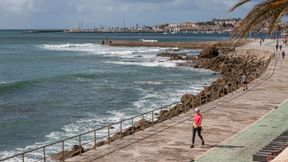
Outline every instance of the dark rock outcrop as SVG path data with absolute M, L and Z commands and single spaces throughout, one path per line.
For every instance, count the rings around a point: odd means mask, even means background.
M 158 57 L 168 57 L 170 61 L 171 60 L 181 60 L 187 57 L 185 54 L 170 53 L 166 52 L 165 53 L 161 53 L 156 55 Z
M 74 145 L 71 150 L 72 151 L 64 151 L 64 154 L 62 151 L 56 154 L 52 154 L 51 156 L 51 160 L 56 161 L 63 161 L 63 153 L 64 155 L 64 159 L 72 158 L 73 157 L 85 152 L 84 148 L 83 147 L 78 145 Z
M 203 49 L 198 57 L 201 58 L 206 58 L 210 59 L 218 56 L 219 55 L 219 51 L 218 51 L 219 49 L 214 46 L 210 47 L 207 47 Z

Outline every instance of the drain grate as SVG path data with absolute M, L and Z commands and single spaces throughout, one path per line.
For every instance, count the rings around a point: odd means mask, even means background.
M 287 130 L 284 132 L 272 141 L 267 145 L 260 150 L 255 154 L 253 156 L 253 161 L 265 162 L 269 161 L 273 159 L 279 154 L 287 147 L 288 147 L 288 130 Z

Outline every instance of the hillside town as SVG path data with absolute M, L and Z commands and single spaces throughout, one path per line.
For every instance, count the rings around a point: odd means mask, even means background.
M 124 22 L 122 27 L 113 27 L 103 26 L 95 27 L 92 29 L 83 29 L 79 24 L 76 28 L 68 29 L 70 30 L 65 30 L 65 32 L 147 32 L 168 33 L 166 34 L 171 33 L 173 34 L 178 33 L 228 33 L 232 32 L 233 28 L 242 20 L 239 18 L 215 18 L 210 21 L 202 22 L 193 22 L 173 23 L 159 24 L 151 26 L 145 25 L 137 25 L 129 27 L 126 27 L 125 23 Z

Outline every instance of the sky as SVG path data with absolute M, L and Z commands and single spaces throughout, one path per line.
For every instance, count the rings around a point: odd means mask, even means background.
M 123 26 L 124 18 L 126 26 L 145 25 L 151 25 L 167 23 L 178 23 L 190 21 L 191 22 L 208 21 L 215 17 L 234 17 L 236 18 L 245 16 L 253 4 L 245 4 L 240 8 L 233 12 L 228 12 L 232 5 L 238 1 L 236 0 L 0 0 L 0 29 L 67 29 L 78 26 L 81 22 L 83 28 L 91 28 L 95 26 Z

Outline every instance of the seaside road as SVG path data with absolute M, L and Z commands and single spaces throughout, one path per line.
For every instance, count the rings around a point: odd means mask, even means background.
M 235 148 L 232 150 L 244 150 L 252 145 L 254 150 L 262 147 L 262 143 L 254 147 L 253 140 L 249 140 L 253 143 L 227 143 L 223 142 L 232 136 L 240 132 L 239 134 L 244 133 L 241 131 L 254 123 L 273 110 L 288 97 L 288 59 L 279 59 L 274 70 L 275 63 L 277 59 L 275 57 L 271 62 L 266 72 L 260 78 L 249 84 L 249 91 L 243 91 L 239 89 L 219 99 L 204 105 L 200 107 L 203 117 L 203 121 L 202 125 L 204 129 L 203 134 L 205 141 L 205 146 L 201 146 L 199 138 L 196 138 L 195 148 L 190 148 L 192 135 L 193 110 L 156 125 L 112 143 L 90 151 L 83 154 L 67 160 L 69 162 L 108 162 L 112 161 L 123 162 L 132 162 L 136 161 L 155 162 L 170 161 L 185 162 L 194 161 L 195 158 L 203 154 L 198 160 L 207 156 L 215 150 L 219 148 Z M 213 155 L 224 157 L 229 155 L 224 153 Z M 208 161 L 219 161 L 211 156 Z M 236 152 L 233 157 L 242 156 Z M 266 138 L 268 143 L 271 137 Z M 277 133 L 277 129 L 271 128 Z M 249 155 L 255 153 L 249 151 Z M 253 160 L 250 156 L 248 161 Z M 208 151 L 211 147 L 213 151 Z

